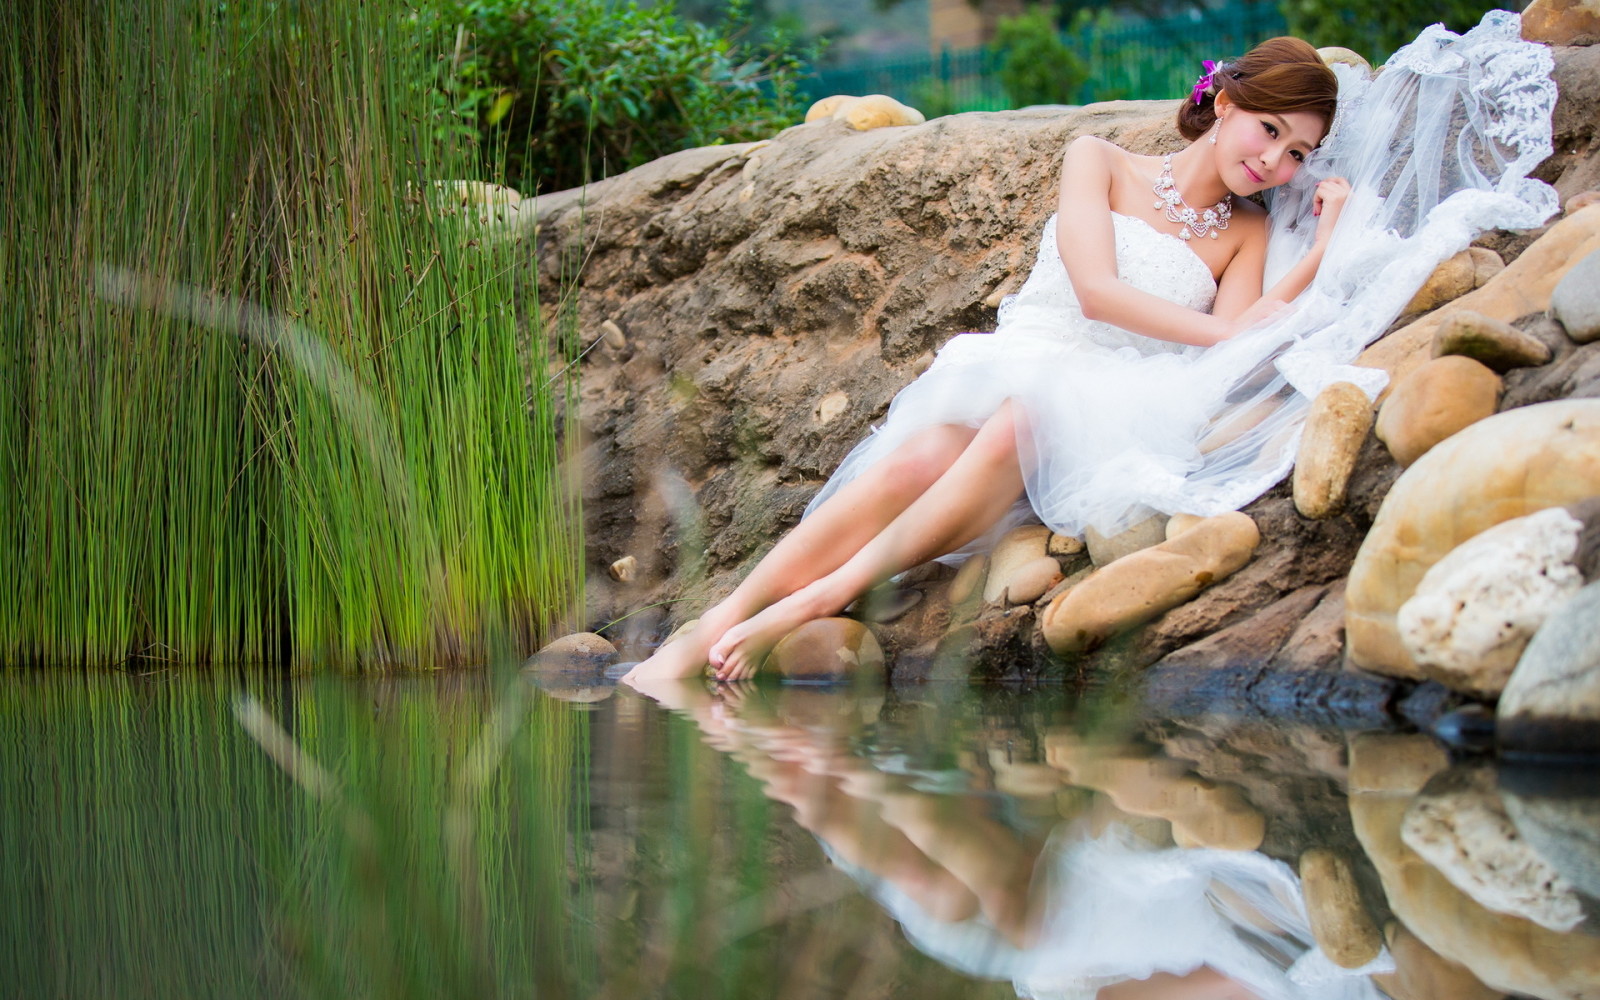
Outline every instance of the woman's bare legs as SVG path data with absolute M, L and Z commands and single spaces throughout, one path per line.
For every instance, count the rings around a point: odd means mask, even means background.
M 707 663 L 710 649 L 728 629 L 838 568 L 887 526 L 954 464 L 979 431 L 975 428 L 947 425 L 925 430 L 843 488 L 778 542 L 729 596 L 704 614 L 694 630 L 660 649 L 622 678 L 629 682 L 697 675 Z
M 726 629 L 708 651 L 719 680 L 737 680 L 753 675 L 772 646 L 790 631 L 809 620 L 834 615 L 862 593 L 896 573 L 934 557 L 953 551 L 987 532 L 1023 493 L 1023 482 L 1017 454 L 1015 417 L 1009 401 L 991 416 L 948 469 L 898 515 L 832 571 L 804 583 L 760 613 Z

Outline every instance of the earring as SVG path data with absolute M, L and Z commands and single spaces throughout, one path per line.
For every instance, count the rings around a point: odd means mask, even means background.
M 1214 127 L 1210 132 L 1209 137 L 1209 144 L 1217 144 L 1218 135 L 1222 123 L 1222 119 L 1218 118 Z

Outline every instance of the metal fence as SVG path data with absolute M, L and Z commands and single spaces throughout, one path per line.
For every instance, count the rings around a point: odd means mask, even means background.
M 1192 10 L 1160 19 L 1101 16 L 1084 29 L 1063 33 L 1063 41 L 1086 62 L 1088 79 L 1075 93 L 1062 93 L 1059 102 L 1081 104 L 1099 100 L 1171 98 L 1186 93 L 1200 74 L 1202 60 L 1236 57 L 1257 42 L 1286 32 L 1285 22 L 1275 3 L 1256 0 L 1235 0 L 1218 8 Z M 819 69 L 805 87 L 813 98 L 836 94 L 886 93 L 931 115 L 958 111 L 1007 109 L 1012 106 L 999 83 L 997 73 L 1003 54 L 987 46 L 897 58 L 863 61 L 844 66 Z

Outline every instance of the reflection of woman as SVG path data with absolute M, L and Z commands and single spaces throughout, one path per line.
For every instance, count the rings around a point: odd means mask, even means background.
M 1435 263 L 1487 225 L 1536 225 L 1554 208 L 1553 192 L 1523 178 L 1549 151 L 1550 65 L 1517 37 L 1515 15 L 1492 15 L 1464 41 L 1434 29 L 1394 59 L 1370 91 L 1367 108 L 1329 136 L 1341 85 L 1306 43 L 1277 38 L 1201 79 L 1178 120 L 1191 145 L 1166 157 L 1138 156 L 1094 138 L 1078 138 L 1065 155 L 1057 214 L 1045 228 L 1036 265 L 1020 294 L 1003 306 L 996 334 L 958 336 L 941 351 L 932 368 L 896 398 L 885 425 L 851 454 L 801 522 L 695 629 L 635 669 L 632 679 L 697 674 L 709 660 L 723 680 L 750 676 L 777 638 L 808 619 L 831 615 L 886 576 L 975 542 L 1005 518 L 1022 495 L 1039 518 L 1061 533 L 1116 529 L 1152 510 L 1211 514 L 1239 508 L 1286 472 L 1307 394 L 1349 373 L 1339 367 L 1387 325 Z M 1286 185 L 1299 176 L 1271 220 L 1244 197 Z M 1329 172 L 1335 168 L 1355 180 L 1354 224 L 1333 230 L 1352 188 Z
M 1383 961 L 1361 970 L 1338 969 L 1312 944 L 1298 882 L 1287 866 L 1253 852 L 1149 847 L 1116 825 L 1096 836 L 1084 820 L 1061 824 L 1044 839 L 997 819 L 994 800 L 953 789 L 937 794 L 923 790 L 930 776 L 886 773 L 845 750 L 848 735 L 826 725 L 797 725 L 783 717 L 791 707 L 787 697 L 772 714 L 763 703 L 750 704 L 736 685 L 714 700 L 700 684 L 655 682 L 649 692 L 694 718 L 712 744 L 741 760 L 769 796 L 792 807 L 797 824 L 816 836 L 831 860 L 895 917 L 917 948 L 969 976 L 1012 981 L 1021 996 L 1148 1000 L 1223 1000 L 1376 1000 L 1380 996 L 1366 974 L 1389 969 Z M 785 692 L 800 697 L 829 697 L 817 692 Z

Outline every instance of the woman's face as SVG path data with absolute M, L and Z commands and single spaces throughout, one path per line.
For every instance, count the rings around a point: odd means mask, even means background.
M 1245 196 L 1286 183 L 1320 141 L 1324 130 L 1324 120 L 1310 111 L 1281 114 L 1248 111 L 1235 105 L 1223 94 L 1218 96 L 1216 106 L 1222 123 L 1213 152 L 1222 180 L 1234 194 Z

